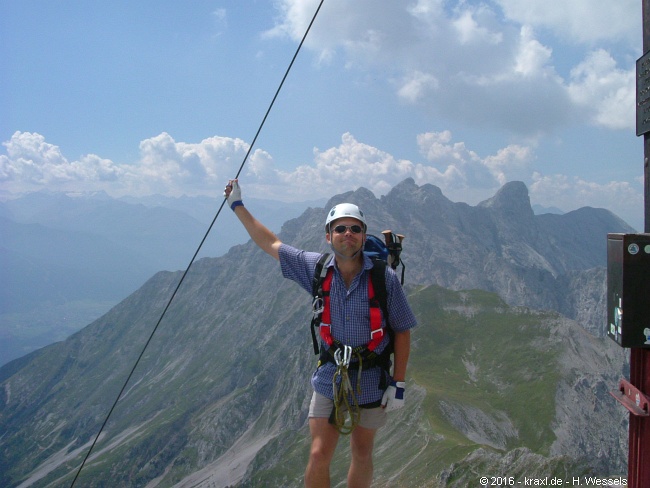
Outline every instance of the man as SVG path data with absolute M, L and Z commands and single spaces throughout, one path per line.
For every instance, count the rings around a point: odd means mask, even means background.
M 339 204 L 328 213 L 325 237 L 335 257 L 327 264 L 333 271 L 330 293 L 331 334 L 335 340 L 352 347 L 363 346 L 370 341 L 368 282 L 373 263 L 362 251 L 366 237 L 366 223 L 364 214 L 354 204 Z M 364 369 L 361 374 L 361 391 L 357 402 L 362 406 L 360 420 L 351 433 L 351 462 L 348 473 L 348 487 L 353 488 L 370 487 L 373 474 L 372 453 L 376 431 L 386 423 L 386 412 L 403 406 L 406 369 L 410 350 L 410 329 L 416 326 L 416 320 L 407 302 L 399 280 L 391 268 L 387 266 L 385 275 L 390 327 L 394 330 L 394 361 L 392 378 L 387 378 L 389 386 L 384 391 L 379 388 L 384 371 L 379 367 Z M 309 488 L 330 487 L 330 466 L 340 434 L 339 430 L 329 421 L 334 406 L 332 380 L 338 366 L 331 362 L 323 362 L 312 375 L 313 394 L 309 414 L 309 425 L 312 440 L 309 459 L 305 474 L 305 486 Z M 264 251 L 279 261 L 284 277 L 294 280 L 310 293 L 316 264 L 322 254 L 299 250 L 283 243 L 244 207 L 238 180 L 230 180 L 224 192 L 230 206 L 256 244 Z M 389 343 L 389 334 L 384 334 L 382 342 L 375 351 L 379 354 Z M 351 385 L 357 385 L 356 372 L 351 371 Z M 386 324 L 384 316 L 382 326 Z

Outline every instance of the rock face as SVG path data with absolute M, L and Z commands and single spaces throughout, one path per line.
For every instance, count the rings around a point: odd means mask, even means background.
M 606 233 L 635 231 L 612 213 L 602 209 L 584 208 L 562 215 L 533 215 L 526 186 L 520 182 L 508 183 L 492 198 L 474 207 L 461 203 L 454 203 L 445 198 L 437 187 L 429 185 L 419 187 L 407 179 L 377 203 L 370 194 L 357 192 L 358 203 L 370 207 L 367 211 L 378 227 L 397 228 L 407 235 L 405 261 L 415 263 L 408 270 L 407 279 L 414 283 L 436 284 L 456 290 L 477 288 L 497 292 L 508 304 L 555 310 L 578 321 L 594 335 L 604 335 L 606 278 Z
M 492 198 L 474 207 L 447 200 L 438 188 L 405 180 L 380 200 L 365 188 L 335 197 L 323 208 L 313 208 L 282 226 L 282 241 L 309 250 L 326 250 L 322 228 L 330 206 L 346 200 L 358 204 L 369 217 L 369 232 L 376 234 L 387 228 L 405 234 L 406 287 L 420 324 L 414 332 L 407 407 L 396 413 L 378 440 L 376 468 L 378 486 L 453 486 L 455 479 L 470 479 L 472 462 L 482 458 L 487 466 L 507 466 L 508 460 L 539 469 L 576 469 L 579 473 L 618 474 L 625 471 L 626 415 L 607 394 L 624 374 L 626 353 L 603 336 L 606 233 L 633 230 L 606 210 L 584 209 L 564 215 L 534 215 L 523 183 L 508 183 Z M 308 373 L 314 366 L 308 329 L 310 298 L 292 282 L 282 279 L 277 263 L 250 243 L 232 248 L 226 256 L 196 262 L 156 332 L 81 475 L 84 486 L 300 486 L 306 455 L 306 416 L 309 388 Z M 161 272 L 105 315 L 65 341 L 0 367 L 0 486 L 68 486 L 182 274 Z M 346 449 L 338 453 L 332 475 L 344 480 Z

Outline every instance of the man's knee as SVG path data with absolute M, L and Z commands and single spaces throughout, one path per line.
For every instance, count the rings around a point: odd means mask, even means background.
M 327 419 L 321 418 L 310 418 L 310 427 L 312 438 L 310 453 L 310 461 L 316 465 L 329 465 L 333 457 L 338 440 L 338 432 L 328 423 Z
M 368 463 L 372 462 L 373 452 L 372 447 L 354 445 L 356 444 L 351 443 L 351 454 L 354 459 L 359 462 Z
M 313 445 L 313 443 L 310 452 L 310 461 L 312 465 L 319 466 L 329 466 L 332 460 L 333 456 L 333 451 L 325 448 L 322 444 Z
M 351 452 L 358 461 L 371 461 L 374 445 L 375 430 L 367 429 L 359 426 L 353 431 L 350 442 Z

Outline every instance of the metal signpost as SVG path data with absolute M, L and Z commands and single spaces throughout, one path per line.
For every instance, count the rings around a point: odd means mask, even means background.
M 622 396 L 630 411 L 629 431 L 628 486 L 632 488 L 650 488 L 650 418 L 648 410 L 648 394 L 650 394 L 650 349 L 642 347 L 631 347 L 630 352 L 630 382 L 621 381 L 620 388 Z M 642 0 L 643 56 L 637 61 L 636 72 L 636 97 L 637 136 L 644 136 L 644 233 L 650 233 L 650 170 L 649 166 L 650 154 L 650 0 Z M 650 282 L 650 275 L 645 279 Z

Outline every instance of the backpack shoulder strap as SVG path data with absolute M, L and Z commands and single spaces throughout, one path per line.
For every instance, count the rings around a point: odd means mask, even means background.
M 329 269 L 325 266 L 329 261 L 331 254 L 326 253 L 321 256 L 316 264 L 312 281 L 312 290 L 313 300 L 312 304 L 313 310 L 313 315 L 311 323 L 311 332 L 313 345 L 315 354 L 319 354 L 319 344 L 316 335 L 316 328 L 318 328 L 320 324 L 324 304 L 323 289 L 323 283 Z
M 315 266 L 314 275 L 312 279 L 312 295 L 315 297 L 320 296 L 322 292 L 321 287 L 322 287 L 322 283 L 327 273 L 327 268 L 325 265 L 329 260 L 332 255 L 328 253 L 324 253 L 319 259 Z
M 394 350 L 394 332 L 390 324 L 387 301 L 386 275 L 385 277 L 387 263 L 380 259 L 375 259 L 373 262 L 373 266 L 370 276 L 374 290 L 375 297 L 378 301 L 384 317 L 386 325 L 386 329 L 389 339 L 388 346 L 382 351 L 382 355 L 390 356 Z

